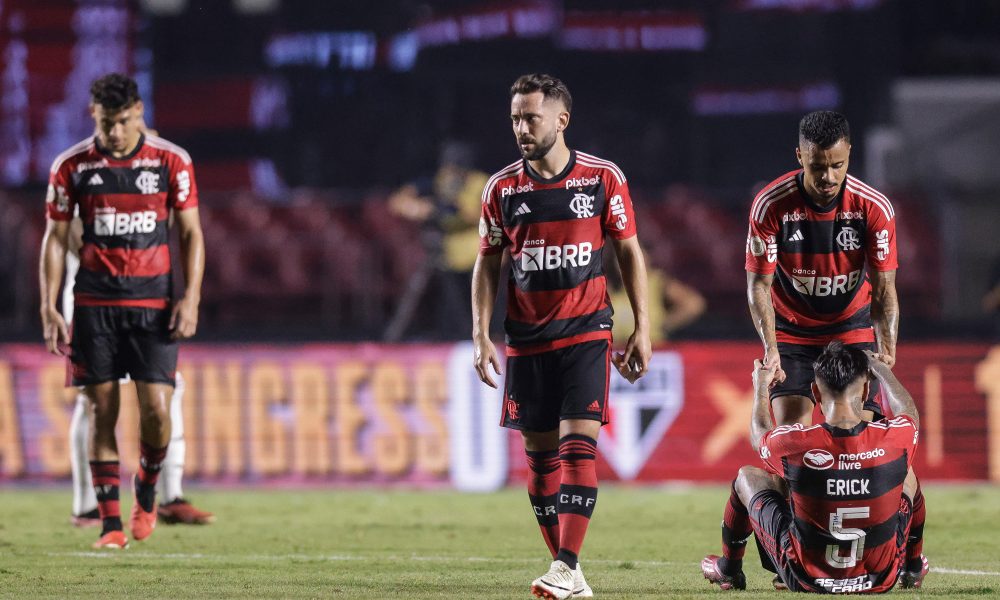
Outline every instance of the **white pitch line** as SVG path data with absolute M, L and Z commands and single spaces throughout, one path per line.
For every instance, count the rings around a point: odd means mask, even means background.
M 509 558 L 466 556 L 374 555 L 319 555 L 297 554 L 253 555 L 221 555 L 197 553 L 170 553 L 138 552 L 126 551 L 46 553 L 51 557 L 111 558 L 123 557 L 191 560 L 258 561 L 275 561 L 298 560 L 323 562 L 354 561 L 370 561 L 459 562 L 483 562 L 521 564 L 533 564 L 541 561 L 534 558 Z M 591 559 L 584 561 L 590 564 L 618 565 L 623 564 L 656 567 L 679 566 L 697 567 L 699 563 L 691 563 L 674 561 L 622 560 L 616 559 Z M 1000 572 L 990 571 L 955 569 L 933 566 L 931 572 L 960 575 L 1000 577 Z

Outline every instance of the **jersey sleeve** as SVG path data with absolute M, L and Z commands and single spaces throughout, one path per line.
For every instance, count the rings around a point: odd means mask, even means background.
M 71 166 L 68 161 L 64 160 L 53 164 L 50 173 L 46 197 L 46 213 L 49 219 L 67 221 L 72 219 L 77 202 L 77 198 L 72 182 Z
M 866 257 L 871 268 L 877 271 L 890 271 L 898 268 L 898 259 L 896 243 L 896 226 L 894 210 L 886 197 L 880 195 L 877 201 L 868 202 L 866 249 Z
M 795 434 L 804 430 L 803 424 L 794 424 L 793 425 L 779 426 L 766 433 L 762 439 L 759 451 L 759 455 L 764 464 L 765 470 L 773 474 L 784 477 L 782 458 L 788 455 L 793 454 L 801 450 L 798 446 L 801 440 L 801 434 Z
M 495 181 L 491 180 L 493 185 L 489 185 L 483 190 L 481 214 L 479 224 L 480 247 L 478 252 L 482 255 L 490 255 L 499 253 L 510 242 L 504 232 L 502 214 Z
M 909 416 L 905 415 L 901 415 L 886 421 L 889 428 L 889 435 L 894 445 L 907 451 L 907 465 L 911 467 L 915 456 L 919 434 L 915 421 Z
M 776 217 L 776 211 L 771 210 L 766 212 L 758 218 L 751 213 L 747 238 L 745 256 L 745 269 L 759 274 L 767 275 L 775 273 L 777 257 L 777 236 L 779 232 L 780 226 Z
M 633 237 L 637 232 L 632 200 L 629 191 L 627 181 L 616 173 L 611 173 L 605 184 L 606 198 L 604 213 L 602 217 L 602 227 L 609 236 L 621 240 Z
M 170 166 L 170 183 L 168 197 L 168 206 L 174 209 L 181 210 L 198 207 L 198 195 L 194 172 L 193 163 L 175 157 Z

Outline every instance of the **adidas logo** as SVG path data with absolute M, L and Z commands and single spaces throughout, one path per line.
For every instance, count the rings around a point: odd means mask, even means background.
M 801 230 L 797 230 L 789 237 L 788 241 L 803 241 L 804 239 L 804 235 L 803 235 Z
M 514 214 L 519 215 L 527 214 L 532 212 L 526 204 L 522 202 L 520 206 L 516 210 Z
M 594 400 L 588 407 L 588 411 L 593 412 L 601 412 L 601 408 L 598 400 Z
M 100 177 L 99 173 L 95 173 L 88 181 L 87 184 L 91 186 L 98 186 L 104 183 L 102 178 Z

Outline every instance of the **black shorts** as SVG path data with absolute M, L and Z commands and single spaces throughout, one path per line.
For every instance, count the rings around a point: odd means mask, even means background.
M 817 345 L 806 345 L 778 342 L 778 349 L 782 367 L 786 375 L 785 381 L 772 387 L 769 394 L 772 402 L 776 397 L 791 395 L 805 396 L 814 400 L 812 393 L 811 385 L 815 379 L 813 364 L 822 352 L 825 346 Z M 876 412 L 875 421 L 886 413 L 882 408 L 879 398 L 879 385 L 877 380 L 870 380 L 869 385 L 869 394 L 864 405 L 864 409 Z M 870 342 L 849 345 L 856 348 L 877 352 L 875 344 Z
M 568 419 L 589 419 L 608 424 L 608 388 L 611 368 L 610 357 L 611 346 L 609 340 L 595 340 L 533 355 L 508 357 L 504 398 L 501 421 L 502 426 L 523 431 L 542 432 L 558 429 L 560 421 Z
M 823 592 L 823 588 L 803 583 L 805 572 L 802 566 L 795 561 L 792 554 L 791 527 L 794 519 L 787 498 L 781 493 L 771 488 L 757 493 L 752 497 L 748 507 L 748 513 L 758 548 L 762 567 L 779 575 L 790 591 Z M 897 562 L 903 560 L 912 516 L 912 503 L 904 493 L 901 498 L 895 539 Z M 895 579 L 898 570 L 894 565 L 885 572 L 885 576 Z
M 127 375 L 136 381 L 174 385 L 174 380 L 178 356 L 178 343 L 170 338 L 169 326 L 170 310 L 136 307 L 102 306 L 77 306 L 74 312 L 70 348 L 72 382 L 74 386 L 89 385 L 119 380 Z

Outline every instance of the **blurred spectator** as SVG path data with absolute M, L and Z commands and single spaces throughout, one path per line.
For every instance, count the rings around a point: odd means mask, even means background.
M 422 242 L 430 258 L 421 270 L 413 274 L 384 337 L 388 341 L 399 340 L 412 321 L 417 307 L 428 295 L 429 286 L 435 284 L 437 288 L 430 296 L 434 307 L 427 324 L 431 326 L 427 332 L 449 339 L 464 339 L 470 336 L 471 308 L 469 296 L 471 287 L 471 273 L 478 251 L 479 240 L 478 227 L 482 192 L 490 176 L 474 168 L 474 150 L 470 144 L 451 139 L 442 145 L 440 164 L 435 174 L 400 187 L 389 197 L 389 209 L 392 214 L 422 224 Z
M 993 330 L 996 337 L 1000 337 L 1000 257 L 994 261 L 991 269 L 987 292 L 983 295 L 982 303 L 983 311 L 990 317 L 994 324 Z
M 706 311 L 706 301 L 698 291 L 651 264 L 647 264 L 647 280 L 649 299 L 648 307 L 649 313 L 651 342 L 655 346 L 663 343 L 673 336 L 676 331 L 694 322 Z M 612 331 L 614 340 L 627 340 L 632 330 L 634 318 L 629 300 L 623 287 L 619 271 L 612 266 L 606 269 L 609 295 L 615 312 Z

